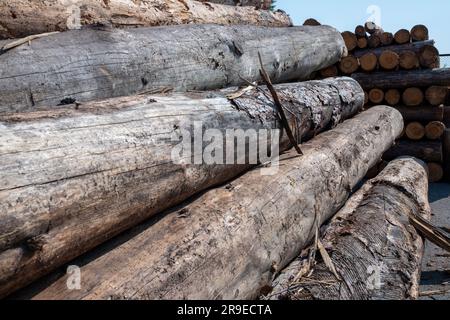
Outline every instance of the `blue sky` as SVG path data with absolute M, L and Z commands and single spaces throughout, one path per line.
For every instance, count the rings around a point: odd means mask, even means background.
M 276 7 L 285 11 L 290 14 L 296 25 L 301 25 L 306 18 L 314 17 L 323 24 L 331 25 L 342 31 L 348 30 L 353 31 L 356 25 L 364 23 L 372 15 L 366 11 L 372 4 L 379 7 L 382 27 L 386 31 L 394 32 L 402 28 L 408 29 L 417 24 L 423 24 L 427 25 L 430 31 L 430 38 L 436 40 L 436 45 L 441 53 L 450 53 L 450 1 L 446 0 L 369 0 L 345 0 L 341 1 L 331 0 L 277 0 Z

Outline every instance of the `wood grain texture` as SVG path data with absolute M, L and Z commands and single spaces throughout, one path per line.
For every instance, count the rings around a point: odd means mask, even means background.
M 0 39 L 24 37 L 29 35 L 54 31 L 65 31 L 87 25 L 101 24 L 119 28 L 187 24 L 217 24 L 228 25 L 235 24 L 268 26 L 275 27 L 283 27 L 292 26 L 292 21 L 286 13 L 280 11 L 274 12 L 266 10 L 256 10 L 252 7 L 232 6 L 188 0 L 143 0 L 139 1 L 129 0 L 35 0 L 31 2 L 27 0 L 1 0 L 0 5 Z
M 36 295 L 35 299 L 247 299 L 258 297 L 261 288 L 271 283 L 273 276 L 285 267 L 312 238 L 316 221 L 322 223 L 332 216 L 345 202 L 351 191 L 365 175 L 369 168 L 376 164 L 383 153 L 402 132 L 403 122 L 398 111 L 389 107 L 379 106 L 362 113 L 303 145 L 304 156 L 296 157 L 294 153 L 288 154 L 281 162 L 278 173 L 274 176 L 262 176 L 259 169 L 249 172 L 226 186 L 211 190 L 191 203 L 168 214 L 154 224 L 143 227 L 137 235 L 81 267 L 83 283 L 81 291 L 68 291 L 64 276 Z
M 278 277 L 274 282 L 273 298 L 299 300 L 309 299 L 320 300 L 394 300 L 417 299 L 419 295 L 420 272 L 424 248 L 424 242 L 409 220 L 410 216 L 420 216 L 428 221 L 431 217 L 431 210 L 428 200 L 428 179 L 426 166 L 422 161 L 412 158 L 400 158 L 389 164 L 378 177 L 366 183 L 359 191 L 355 193 L 327 227 L 322 241 L 328 252 L 340 278 L 339 281 L 329 270 L 323 261 L 318 261 L 311 276 L 294 283 L 291 281 L 299 273 L 301 264 L 298 260 Z
M 257 130 L 281 128 L 276 116 L 276 110 L 271 100 L 258 91 L 252 90 L 230 102 L 225 96 L 230 90 L 217 92 L 193 93 L 118 98 L 55 110 L 0 116 L 0 173 L 0 271 L 0 296 L 5 295 L 155 214 L 180 203 L 196 193 L 236 177 L 257 164 L 246 161 L 248 149 L 242 151 L 235 165 L 175 163 L 171 152 L 178 145 L 183 129 L 194 137 L 193 123 L 201 121 L 204 129 L 216 129 L 225 135 L 227 129 Z M 355 114 L 363 107 L 364 93 L 358 84 L 349 77 L 276 86 L 283 105 L 296 115 L 297 121 L 287 113 L 295 136 L 303 141 Z M 289 141 L 284 133 L 280 147 L 282 151 L 289 148 Z M 205 144 L 195 151 L 194 157 L 201 156 L 209 144 Z M 236 145 L 231 153 L 237 153 Z M 40 243 L 37 249 L 34 243 Z
M 54 106 L 72 101 L 82 102 L 99 99 L 123 96 L 155 90 L 170 89 L 177 91 L 219 89 L 224 87 L 245 84 L 242 77 L 249 81 L 260 80 L 258 54 L 261 53 L 264 66 L 274 83 L 308 79 L 312 73 L 336 63 L 346 51 L 344 42 L 339 32 L 329 26 L 280 28 L 269 28 L 249 26 L 190 25 L 120 30 L 116 29 L 104 30 L 93 29 L 64 32 L 33 41 L 30 46 L 24 45 L 0 55 L 0 113 L 12 111 L 30 111 L 39 106 Z

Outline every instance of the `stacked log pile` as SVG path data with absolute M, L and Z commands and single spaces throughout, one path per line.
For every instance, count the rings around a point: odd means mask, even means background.
M 354 32 L 343 32 L 343 36 L 350 55 L 342 60 L 335 68 L 336 74 L 348 74 L 358 81 L 366 92 L 366 108 L 376 105 L 385 104 L 397 108 L 403 115 L 406 127 L 402 138 L 393 149 L 384 156 L 384 160 L 392 160 L 401 155 L 415 156 L 429 163 L 430 182 L 438 182 L 444 178 L 444 150 L 443 138 L 446 127 L 445 123 L 446 119 L 444 111 L 447 100 L 450 83 L 450 70 L 440 68 L 439 52 L 434 45 L 434 41 L 429 39 L 429 33 L 427 27 L 422 25 L 415 26 L 410 30 L 403 29 L 393 33 L 386 32 L 374 24 L 369 22 L 364 26 L 357 26 Z M 370 177 L 385 166 L 381 163 L 371 172 Z M 325 77 L 332 73 L 329 68 L 321 71 L 321 76 Z
M 271 0 L 214 1 L 172 0 L 118 1 L 53 0 L 21 1 L 4 0 L 0 6 L 0 56 L 0 88 L 0 295 L 47 299 L 254 299 L 269 291 L 275 278 L 309 245 L 320 238 L 320 228 L 341 209 L 369 171 L 401 135 L 405 125 L 400 111 L 388 106 L 374 106 L 363 112 L 366 95 L 356 79 L 340 76 L 353 59 L 361 61 L 352 43 L 353 35 L 339 32 L 310 18 L 303 27 L 293 27 L 290 18 L 282 11 L 271 11 Z M 371 222 L 383 225 L 408 211 L 417 212 L 419 199 L 426 219 L 427 201 L 422 199 L 427 178 L 421 165 L 410 159 L 396 161 L 345 205 L 363 211 L 360 195 L 379 206 L 380 191 L 403 201 L 389 206 L 393 217 L 385 216 Z M 416 245 L 409 260 L 388 245 L 384 248 L 394 253 L 387 263 L 403 267 L 411 276 L 398 286 L 414 286 L 422 242 L 413 231 L 408 236 L 398 238 L 398 245 Z M 389 46 L 395 38 L 369 23 L 365 29 L 371 36 L 357 37 L 356 46 L 370 45 L 378 70 L 396 62 L 382 52 L 376 53 L 377 42 Z M 81 267 L 82 285 L 79 291 L 68 288 L 66 276 L 57 278 L 45 288 L 39 284 L 40 279 L 68 263 Z M 420 27 L 412 35 L 421 42 L 406 44 L 419 61 L 420 72 L 432 67 L 434 52 Z M 439 136 L 442 126 L 435 122 L 424 130 L 429 139 Z M 426 99 L 437 105 L 439 90 L 427 92 Z M 309 80 L 320 70 L 329 70 L 327 79 Z M 428 154 L 433 160 L 444 156 L 437 147 Z M 333 233 L 339 252 L 345 236 Z M 384 288 L 378 298 L 392 298 L 391 288 Z M 364 229 L 363 213 L 355 228 Z M 343 298 L 368 298 L 350 293 Z M 37 291 L 24 288 L 30 284 L 39 286 Z M 403 49 L 391 47 L 391 51 L 398 55 Z M 447 109 L 439 108 L 442 120 Z M 392 179 L 395 169 L 401 174 Z M 354 219 L 341 214 L 339 219 Z M 72 13 L 78 14 L 74 24 Z

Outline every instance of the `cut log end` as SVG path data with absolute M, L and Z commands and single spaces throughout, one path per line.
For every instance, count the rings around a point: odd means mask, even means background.
M 362 70 L 367 72 L 371 72 L 375 70 L 377 68 L 378 60 L 377 56 L 373 53 L 368 53 L 359 58 L 360 62 L 360 65 Z
M 440 59 L 439 52 L 435 46 L 429 45 L 427 45 L 420 49 L 419 57 L 420 65 L 424 68 L 434 69 L 440 67 Z
M 446 128 L 445 124 L 439 121 L 433 121 L 428 124 L 425 128 L 426 133 L 426 137 L 431 140 L 436 140 L 441 138 L 442 137 L 444 133 Z
M 322 24 L 319 21 L 313 18 L 308 18 L 310 19 L 306 19 L 303 24 L 305 26 L 319 26 Z
M 377 34 L 372 34 L 368 39 L 368 47 L 371 48 L 376 48 L 380 47 L 381 43 L 381 40 L 379 35 Z
M 363 37 L 365 38 L 359 38 L 357 42 L 358 48 L 361 49 L 366 49 L 368 46 L 368 42 L 367 38 Z
M 385 95 L 385 99 L 388 105 L 393 106 L 395 106 L 399 104 L 401 100 L 401 94 L 399 90 L 395 89 L 390 89 L 386 91 Z
M 338 76 L 339 72 L 338 67 L 334 65 L 332 66 L 331 66 L 321 70 L 320 72 L 320 76 L 323 78 L 329 78 Z
M 428 163 L 429 179 L 429 180 L 431 183 L 435 183 L 439 182 L 443 179 L 444 175 L 444 171 L 442 165 L 438 163 Z
M 355 35 L 359 38 L 366 38 L 366 36 L 367 36 L 365 27 L 361 25 L 358 25 L 355 29 Z
M 399 64 L 402 69 L 409 70 L 416 69 L 420 67 L 420 64 L 419 59 L 417 55 L 414 51 L 405 51 L 400 54 L 399 59 Z
M 421 123 L 417 122 L 413 122 L 409 124 L 408 124 L 406 128 L 405 133 L 408 138 L 412 140 L 420 140 L 424 138 L 426 133 L 425 128 Z
M 392 33 L 388 32 L 383 32 L 380 36 L 381 45 L 386 46 L 391 45 L 394 41 L 394 37 Z
M 423 92 L 420 88 L 412 87 L 414 88 L 409 88 L 404 91 L 402 97 L 403 103 L 408 106 L 418 106 L 422 104 L 424 100 L 424 96 Z
M 349 31 L 346 31 L 342 33 L 342 36 L 346 45 L 348 51 L 350 52 L 357 48 L 358 44 L 358 40 L 355 34 Z
M 359 69 L 360 64 L 359 63 L 359 59 L 353 56 L 349 56 L 344 58 L 343 58 L 339 64 L 339 68 L 341 72 L 347 75 L 349 75 L 355 72 Z
M 380 55 L 379 59 L 379 63 L 382 68 L 386 70 L 392 70 L 396 69 L 399 65 L 400 59 L 398 54 L 392 51 L 388 50 L 386 50 Z
M 384 94 L 383 90 L 379 89 L 372 89 L 369 93 L 369 100 L 374 104 L 380 104 L 383 102 L 384 98 Z
M 448 87 L 444 86 L 431 86 L 426 90 L 425 95 L 426 100 L 432 105 L 434 106 L 438 106 L 445 103 L 447 98 L 448 92 Z
M 429 32 L 427 27 L 423 25 L 415 25 L 411 30 L 411 37 L 413 41 L 424 41 L 429 39 Z
M 402 44 L 410 43 L 411 41 L 411 35 L 409 31 L 405 29 L 400 29 L 402 30 L 397 31 L 394 36 L 394 39 L 396 43 L 401 45 Z

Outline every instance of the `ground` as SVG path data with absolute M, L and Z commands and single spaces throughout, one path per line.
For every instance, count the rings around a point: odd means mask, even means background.
M 446 293 L 442 293 L 430 296 L 424 296 L 420 299 L 427 300 L 450 300 L 450 254 L 432 244 L 427 241 L 423 265 L 421 287 L 421 292 L 440 291 L 447 291 Z M 450 228 L 450 184 L 432 184 L 430 187 L 430 201 L 433 212 L 433 223 L 437 226 Z

